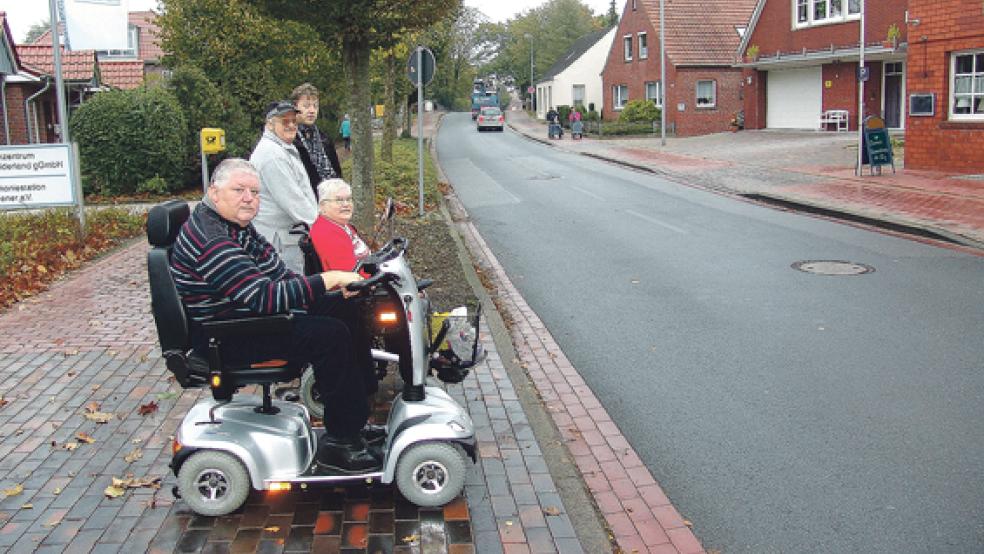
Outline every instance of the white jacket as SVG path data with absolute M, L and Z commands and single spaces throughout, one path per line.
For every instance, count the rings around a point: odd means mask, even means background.
M 284 142 L 268 129 L 263 134 L 249 159 L 259 172 L 261 181 L 260 204 L 258 213 L 252 222 L 258 232 L 274 246 L 289 269 L 303 275 L 303 254 L 298 245 L 297 236 L 288 234 L 295 223 L 304 222 L 311 226 L 318 215 L 318 204 L 297 150 L 293 145 Z

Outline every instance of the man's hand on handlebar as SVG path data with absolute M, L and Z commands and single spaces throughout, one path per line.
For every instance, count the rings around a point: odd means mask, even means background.
M 336 271 L 328 271 L 321 274 L 326 290 L 338 289 L 346 299 L 359 295 L 359 291 L 349 290 L 346 286 L 352 283 L 362 281 L 363 277 L 359 274 L 354 272 Z

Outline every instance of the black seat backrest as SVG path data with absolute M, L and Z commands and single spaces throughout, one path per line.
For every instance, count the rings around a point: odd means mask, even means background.
M 184 356 L 190 348 L 189 323 L 170 271 L 170 256 L 172 247 L 181 228 L 190 215 L 190 209 L 187 202 L 179 200 L 171 200 L 153 207 L 148 215 L 147 226 L 147 237 L 152 247 L 148 255 L 148 273 L 151 296 L 151 305 L 163 354 L 166 358 L 172 355 Z

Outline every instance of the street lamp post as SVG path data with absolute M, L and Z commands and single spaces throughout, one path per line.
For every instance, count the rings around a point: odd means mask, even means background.
M 530 87 L 533 88 L 534 86 L 534 69 L 533 46 L 533 35 L 529 33 L 525 33 L 524 37 L 530 39 Z M 531 96 L 530 104 L 529 108 L 532 110 L 534 109 L 533 102 Z

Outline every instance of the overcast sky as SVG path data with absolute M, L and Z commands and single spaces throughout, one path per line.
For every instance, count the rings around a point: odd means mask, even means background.
M 15 42 L 21 43 L 32 24 L 48 19 L 48 0 L 0 0 L 0 11 L 5 11 Z M 531 8 L 542 4 L 546 0 L 465 0 L 466 5 L 478 8 L 493 21 L 503 21 Z M 157 0 L 129 0 L 129 11 L 138 11 L 157 8 Z M 593 10 L 596 15 L 606 13 L 611 0 L 580 0 Z M 619 12 L 624 5 L 624 0 L 617 0 L 616 5 Z

